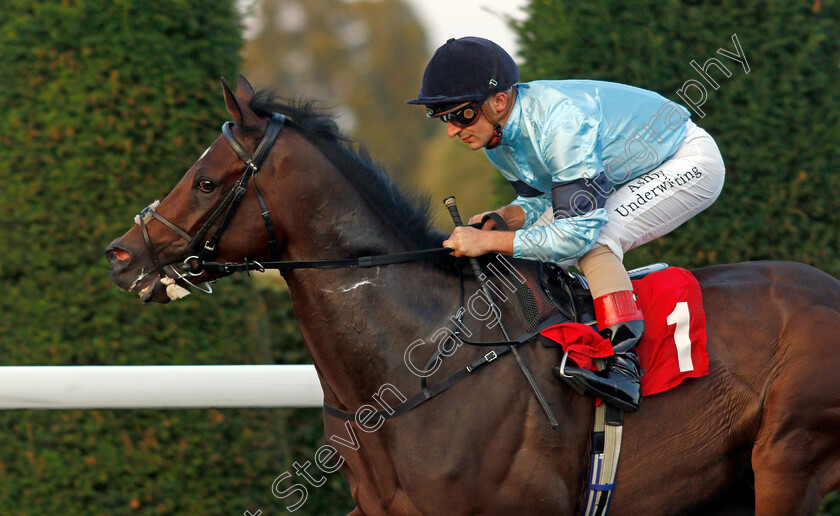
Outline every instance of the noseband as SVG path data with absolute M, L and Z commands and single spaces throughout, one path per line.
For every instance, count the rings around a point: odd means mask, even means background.
M 156 270 L 161 278 L 166 277 L 165 267 L 169 266 L 178 277 L 193 286 L 184 276 L 200 276 L 204 271 L 204 265 L 215 253 L 217 244 L 228 227 L 246 192 L 249 179 L 254 176 L 253 184 L 268 234 L 272 258 L 278 253 L 276 237 L 269 210 L 257 186 L 256 177 L 283 127 L 286 119 L 284 115 L 274 113 L 270 119 L 266 130 L 253 156 L 249 155 L 233 134 L 231 128 L 235 124 L 226 121 L 222 127 L 222 132 L 226 139 L 245 166 L 245 170 L 228 194 L 196 233 L 191 236 L 186 232 L 157 212 L 154 203 L 140 212 L 138 219 L 144 241 Z M 162 265 L 154 249 L 147 227 L 147 221 L 149 217 L 156 219 L 177 234 L 188 241 L 189 248 L 195 253 L 183 260 L 184 273 L 172 267 L 173 262 Z M 223 214 L 224 217 L 212 236 L 202 243 L 211 228 Z
M 256 183 L 256 176 L 264 162 L 286 121 L 286 116 L 275 113 L 270 119 L 266 131 L 257 147 L 253 157 L 248 154 L 232 133 L 233 122 L 226 122 L 222 127 L 223 135 L 245 166 L 245 171 L 225 198 L 196 233 L 191 236 L 156 211 L 157 202 L 142 210 L 137 218 L 147 250 L 160 277 L 183 282 L 206 293 L 211 293 L 213 289 L 204 290 L 192 283 L 188 278 L 199 276 L 205 272 L 227 274 L 243 271 L 250 273 L 251 270 L 264 271 L 268 269 L 280 270 L 370 267 L 418 261 L 434 256 L 448 254 L 453 250 L 443 247 L 389 254 L 330 260 L 283 261 L 267 261 L 262 263 L 246 259 L 241 263 L 236 262 L 220 263 L 210 261 L 223 234 L 229 225 L 246 192 L 248 181 L 254 175 L 254 187 L 268 234 L 272 260 L 278 253 L 278 245 L 269 211 Z M 147 227 L 147 219 L 156 219 L 187 241 L 193 253 L 181 262 L 176 261 L 162 264 L 155 252 Z M 225 216 L 211 237 L 204 240 L 207 233 L 221 216 Z M 169 276 L 166 271 L 167 266 L 173 276 Z

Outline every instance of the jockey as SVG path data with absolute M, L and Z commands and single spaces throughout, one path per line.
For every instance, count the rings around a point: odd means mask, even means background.
M 644 317 L 636 302 L 631 282 L 622 262 L 624 253 L 671 231 L 712 204 L 722 189 L 725 172 L 722 157 L 713 139 L 690 120 L 687 109 L 651 91 L 615 83 L 590 80 L 555 80 L 518 83 L 519 71 L 511 56 L 497 44 L 480 37 L 451 38 L 434 53 L 425 70 L 419 95 L 407 103 L 425 105 L 427 116 L 446 122 L 449 138 L 458 137 L 473 150 L 483 149 L 488 159 L 512 185 L 518 196 L 512 203 L 495 210 L 513 231 L 486 231 L 496 227 L 491 219 L 479 230 L 469 226 L 457 227 L 443 245 L 454 249 L 453 255 L 474 257 L 493 252 L 524 259 L 559 262 L 563 266 L 577 265 L 589 281 L 600 332 L 611 341 L 615 352 L 604 372 L 597 373 L 578 368 L 555 369 L 555 374 L 580 393 L 595 396 L 626 411 L 637 411 L 641 400 L 640 385 L 642 373 L 634 347 L 644 333 Z M 481 222 L 484 212 L 471 218 L 470 223 Z

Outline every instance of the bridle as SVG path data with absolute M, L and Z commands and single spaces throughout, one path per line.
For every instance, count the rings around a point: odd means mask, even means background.
M 233 135 L 231 128 L 234 122 L 225 122 L 222 127 L 222 132 L 228 142 L 241 161 L 245 164 L 245 170 L 232 189 L 195 234 L 191 236 L 186 232 L 157 212 L 154 203 L 140 212 L 138 220 L 145 244 L 157 272 L 161 278 L 169 276 L 164 268 L 169 267 L 177 279 L 184 280 L 188 285 L 196 287 L 186 278 L 198 276 L 205 272 L 205 265 L 213 256 L 219 241 L 228 227 L 246 192 L 249 179 L 254 178 L 253 184 L 267 231 L 273 259 L 278 252 L 276 236 L 270 213 L 256 183 L 256 175 L 260 170 L 286 121 L 286 116 L 274 113 L 269 120 L 267 128 L 252 157 Z M 162 264 L 154 249 L 147 227 L 147 217 L 154 218 L 186 240 L 193 253 L 181 262 L 181 271 L 174 266 L 177 262 Z M 221 222 L 213 234 L 202 243 L 210 229 L 221 218 Z
M 222 127 L 223 135 L 245 166 L 245 170 L 228 194 L 196 233 L 192 236 L 157 212 L 155 203 L 142 210 L 138 219 L 145 244 L 157 272 L 161 278 L 170 277 L 206 293 L 213 293 L 208 284 L 207 291 L 195 285 L 188 278 L 199 276 L 207 271 L 227 274 L 244 271 L 250 274 L 251 270 L 264 271 L 268 269 L 287 270 L 309 268 L 315 269 L 369 267 L 422 260 L 432 255 L 450 254 L 451 249 L 443 247 L 398 253 L 344 259 L 295 261 L 268 261 L 262 263 L 246 258 L 244 262 L 232 262 L 222 263 L 208 261 L 214 256 L 217 244 L 228 227 L 246 192 L 249 179 L 254 176 L 253 184 L 267 231 L 272 260 L 276 257 L 279 251 L 271 215 L 256 183 L 256 175 L 260 170 L 286 121 L 285 115 L 274 113 L 269 120 L 267 128 L 253 155 L 249 155 L 232 133 L 233 122 L 225 122 Z M 154 218 L 187 241 L 192 254 L 183 260 L 162 264 L 154 249 L 147 227 L 147 218 Z M 211 228 L 222 216 L 224 217 L 211 237 L 204 240 Z
M 257 186 L 255 176 L 260 170 L 286 121 L 286 116 L 274 113 L 253 157 L 248 154 L 232 133 L 233 122 L 225 122 L 222 127 L 223 135 L 245 166 L 243 174 L 228 194 L 196 233 L 192 236 L 158 213 L 154 203 L 140 212 L 138 221 L 148 251 L 160 277 L 184 282 L 206 293 L 212 293 L 212 289 L 203 290 L 192 283 L 186 276 L 198 276 L 207 271 L 227 273 L 242 271 L 273 269 L 286 270 L 306 268 L 322 269 L 333 268 L 368 267 L 421 260 L 433 255 L 451 253 L 451 249 L 443 247 L 399 253 L 335 260 L 286 261 L 261 263 L 247 260 L 243 263 L 216 263 L 207 261 L 214 255 L 217 244 L 228 227 L 246 192 L 249 179 L 254 175 L 254 188 L 261 208 L 271 247 L 272 259 L 277 253 L 277 242 L 269 211 Z M 491 351 L 430 388 L 422 379 L 422 392 L 404 401 L 387 414 L 388 418 L 405 413 L 436 396 L 509 351 L 516 353 L 515 346 L 526 342 L 536 336 L 537 332 L 527 333 L 512 341 L 505 332 L 506 341 L 486 342 L 472 342 L 462 338 L 462 342 L 473 345 L 495 347 Z M 182 261 L 183 273 L 175 265 L 177 261 L 162 265 L 153 247 L 146 223 L 147 216 L 154 218 L 186 240 L 190 249 L 197 253 L 189 256 Z M 324 404 L 325 413 L 347 420 L 353 419 L 355 414 Z M 218 219 L 224 217 L 216 230 L 199 249 L 200 243 Z M 461 281 L 461 297 L 463 306 L 464 292 L 464 277 L 459 273 Z M 165 267 L 170 268 L 176 277 L 172 279 L 166 272 Z M 538 388 L 531 386 L 539 400 L 542 395 Z M 548 409 L 547 414 L 554 427 L 553 415 Z M 478 279 L 482 276 L 480 269 L 475 274 Z M 454 221 L 461 226 L 460 216 Z M 382 410 L 375 414 L 385 417 Z M 485 293 L 488 301 L 492 304 L 489 294 Z M 520 362 L 524 373 L 528 369 Z M 429 364 L 438 356 L 433 355 Z M 504 222 L 499 216 L 497 223 Z

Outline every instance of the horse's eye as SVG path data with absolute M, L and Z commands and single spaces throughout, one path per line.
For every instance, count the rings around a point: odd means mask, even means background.
M 215 189 L 216 185 L 211 181 L 207 179 L 201 179 L 198 184 L 198 188 L 202 191 L 206 193 L 210 193 Z

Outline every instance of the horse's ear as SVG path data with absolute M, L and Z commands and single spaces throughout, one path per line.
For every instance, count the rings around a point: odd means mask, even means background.
M 243 127 L 248 126 L 259 126 L 260 121 L 260 117 L 249 108 L 248 104 L 248 100 L 242 99 L 234 93 L 223 76 L 221 79 L 226 106 L 228 111 L 233 117 L 236 124 Z
M 247 102 L 250 102 L 254 95 L 254 90 L 252 86 L 248 80 L 241 74 L 239 74 L 236 95 Z

